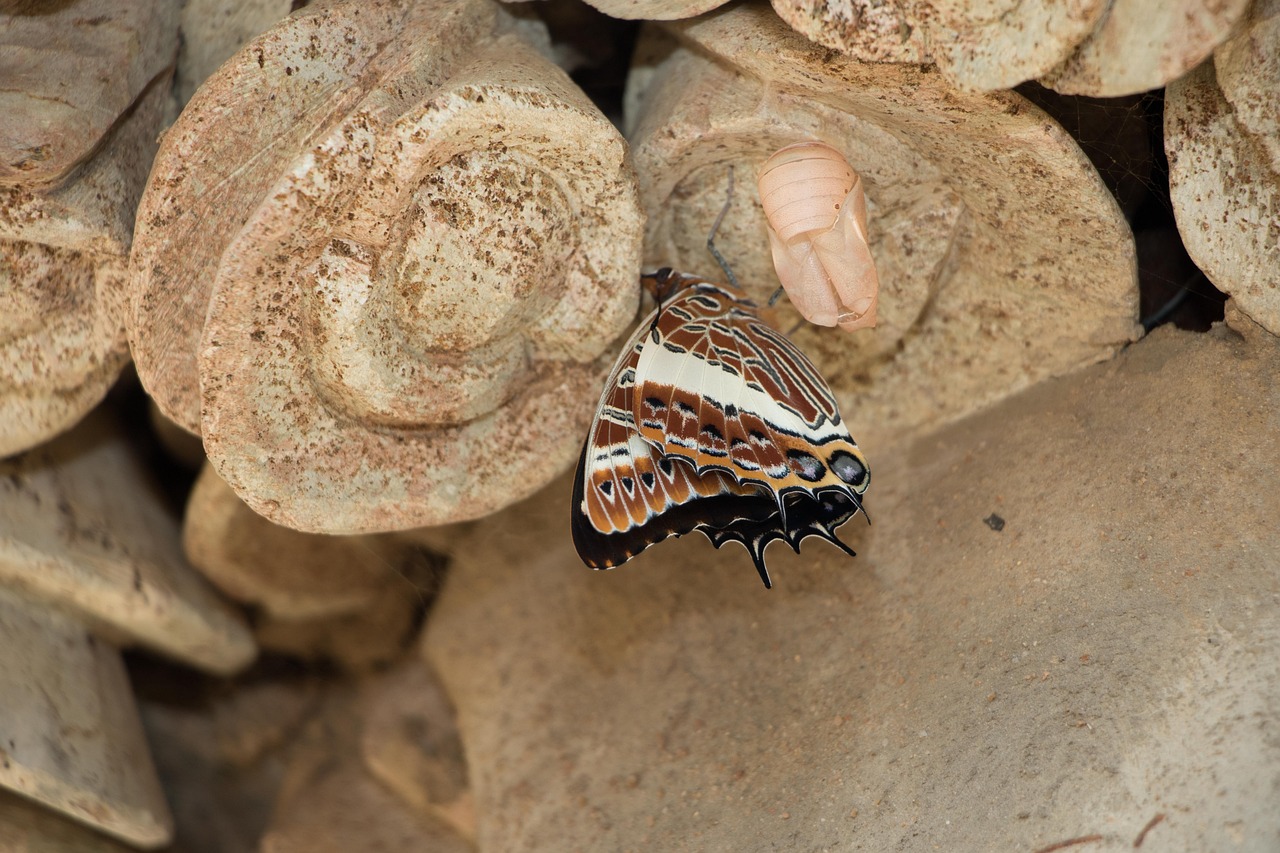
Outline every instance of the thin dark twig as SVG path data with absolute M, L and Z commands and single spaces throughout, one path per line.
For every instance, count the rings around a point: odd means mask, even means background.
M 1060 842 L 1038 849 L 1033 853 L 1051 853 L 1069 847 L 1103 840 L 1103 836 L 1099 834 L 1092 834 L 1092 835 L 1077 837 Z
M 1142 845 L 1148 832 L 1158 824 L 1164 820 L 1166 816 L 1164 813 L 1158 813 L 1144 826 L 1133 842 L 1133 847 L 1138 849 Z
M 732 202 L 734 186 L 734 170 L 732 164 L 729 169 L 727 196 L 724 204 L 715 220 L 707 239 L 707 247 L 725 274 L 729 284 L 735 288 L 739 287 L 736 277 L 725 259 L 714 245 L 714 238 Z

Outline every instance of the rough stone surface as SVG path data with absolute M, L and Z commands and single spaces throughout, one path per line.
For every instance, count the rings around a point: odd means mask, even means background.
M 0 588 L 0 748 L 0 787 L 20 794 L 49 808 L 139 847 L 152 848 L 166 844 L 172 836 L 172 820 L 153 768 L 119 651 L 95 639 L 78 621 Z
M 77 822 L 69 820 L 26 798 L 0 791 L 0 849 L 17 853 L 43 853 L 47 851 L 59 853 L 128 853 L 136 848 L 118 842 Z
M 778 286 L 754 179 L 756 171 L 777 148 L 809 138 L 828 143 L 841 152 L 866 183 L 871 251 L 881 282 L 877 328 L 850 335 L 809 325 L 785 302 L 769 319 L 789 333 L 828 379 L 857 440 L 865 445 L 962 416 L 1035 382 L 1107 357 L 1138 334 L 1134 246 L 1128 225 L 1094 168 L 1062 128 L 1017 93 L 959 93 L 936 72 L 900 65 L 863 63 L 831 54 L 801 39 L 762 6 L 736 6 L 690 22 L 672 23 L 640 44 L 627 95 L 628 130 L 647 211 L 646 263 L 717 276 L 704 242 L 725 200 L 730 166 L 736 175 L 734 198 L 715 241 L 748 291 L 763 305 Z
M 247 665 L 257 652 L 244 621 L 192 569 L 181 554 L 177 524 L 143 468 L 140 459 L 107 413 L 98 411 L 72 431 L 35 450 L 0 463 L 0 586 L 74 616 L 97 635 L 118 645 L 142 645 L 158 653 L 211 672 L 230 673 Z
M 0 94 L 0 114 L 6 118 L 0 128 L 0 183 L 30 186 L 58 182 L 87 158 L 122 114 L 157 77 L 167 77 L 177 49 L 177 24 L 179 5 L 168 0 L 74 0 L 58 3 L 7 3 L 0 12 L 0 78 L 6 82 Z
M 642 216 L 624 142 L 610 123 L 550 60 L 546 32 L 489 0 L 386 1 L 302 9 L 247 45 L 202 86 L 162 145 L 141 210 L 132 267 L 132 345 L 140 376 L 164 413 L 202 436 L 216 470 L 254 510 L 278 523 L 310 532 L 361 534 L 475 518 L 527 495 L 571 464 L 617 337 L 635 315 Z
M 56 184 L 0 183 L 0 457 L 28 449 L 68 429 L 102 399 L 128 359 L 125 323 L 127 310 L 126 265 L 136 207 L 145 182 L 169 99 L 166 77 L 150 86 L 94 151 L 83 152 L 87 160 Z
M 1159 814 L 1143 849 L 1271 851 L 1280 846 L 1280 745 L 1272 735 L 1280 719 L 1280 544 L 1280 420 L 1280 341 L 1229 308 L 1231 324 L 1199 336 L 1164 327 L 1107 362 L 1046 383 L 930 436 L 876 453 L 868 507 L 875 524 L 845 527 L 857 559 L 812 541 L 801 556 L 772 551 L 775 589 L 763 591 L 745 554 L 731 545 L 718 553 L 696 537 L 664 543 L 612 573 L 590 573 L 577 559 L 567 530 L 569 481 L 480 524 L 458 558 L 428 627 L 424 648 L 456 705 L 476 795 L 481 849 L 1038 850 L 1079 836 L 1102 836 L 1086 850 L 1131 850 L 1140 831 Z
M 135 212 L 169 102 L 168 84 L 177 47 L 177 3 L 150 0 L 79 0 L 50 4 L 9 3 L 0 12 L 0 164 L 0 457 L 26 450 L 70 428 L 102 399 L 127 360 L 125 270 Z
M 360 740 L 360 750 L 366 769 L 418 812 L 430 814 L 450 825 L 460 836 L 474 842 L 477 818 L 453 709 L 435 675 L 421 661 L 409 661 L 386 675 L 366 683 L 361 692 L 363 725 Z
M 131 673 L 138 692 L 140 710 L 163 786 L 172 804 L 175 826 L 173 849 L 189 853 L 257 853 L 260 839 L 268 825 L 285 774 L 289 752 L 302 730 L 319 709 L 324 694 L 319 680 L 280 669 L 258 671 L 233 682 L 194 681 L 190 674 L 135 663 Z
M 442 853 L 470 853 L 476 849 L 441 819 L 413 810 L 366 771 L 359 759 L 356 735 L 361 725 L 351 702 L 339 696 L 331 696 L 323 716 L 312 723 L 293 752 L 269 830 L 260 842 L 261 853 L 344 853 L 355 850 L 382 850 L 393 851 L 426 850 Z
M 868 62 L 935 63 L 950 82 L 962 88 L 986 90 L 1005 89 L 1043 74 L 1063 60 L 1093 29 L 1109 5 L 1103 0 L 977 0 L 966 2 L 940 0 L 772 0 L 777 14 L 798 32 L 816 42 Z
M 1167 87 L 1165 114 L 1165 143 L 1170 165 L 1170 193 L 1179 230 L 1189 254 L 1218 289 L 1233 296 L 1242 310 L 1275 334 L 1280 334 L 1280 118 L 1280 2 L 1259 3 L 1245 32 L 1222 46 L 1214 59 Z
M 330 536 L 303 533 L 274 524 L 256 514 L 206 464 L 188 500 L 182 541 L 188 558 L 221 592 L 256 609 L 254 634 L 261 648 L 303 658 L 329 660 L 349 669 L 362 669 L 389 662 L 399 655 L 416 634 L 426 603 L 435 590 L 446 558 L 429 547 L 400 535 Z
M 1230 35 L 1252 3 L 1248 0 L 1111 0 L 1097 27 L 1062 64 L 1041 78 L 1039 82 L 1065 94 L 1113 97 L 1143 92 L 1162 87 L 1186 73 L 1206 59 L 1220 43 Z
M 669 20 L 693 17 L 723 5 L 728 0 L 590 0 L 590 5 L 610 16 L 623 19 Z
M 183 35 L 182 49 L 178 58 L 175 86 L 179 103 L 185 105 L 200 85 L 249 41 L 289 14 L 293 5 L 292 0 L 187 0 L 182 4 L 181 27 Z

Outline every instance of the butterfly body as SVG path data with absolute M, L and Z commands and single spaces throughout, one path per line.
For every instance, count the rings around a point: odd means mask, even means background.
M 801 540 L 815 534 L 851 553 L 835 536 L 834 529 L 858 512 L 870 477 L 866 462 L 845 427 L 829 388 L 803 353 L 759 318 L 755 304 L 735 288 L 667 269 L 642 279 L 661 304 L 629 340 L 606 385 L 578 467 L 574 490 L 573 531 L 578 554 L 593 568 L 615 567 L 661 539 L 700 530 L 718 547 L 730 539 L 745 544 L 767 587 L 770 583 L 763 556 L 766 545 L 779 538 L 798 551 Z

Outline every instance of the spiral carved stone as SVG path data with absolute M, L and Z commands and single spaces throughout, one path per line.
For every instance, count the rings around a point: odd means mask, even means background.
M 790 306 L 780 305 L 772 322 L 792 335 L 827 377 L 862 441 L 939 425 L 1047 377 L 1108 357 L 1138 335 L 1134 247 L 1121 212 L 1078 147 L 1048 117 L 1015 93 L 960 94 L 936 73 L 905 66 L 835 58 L 786 29 L 767 8 L 740 6 L 698 20 L 667 25 L 641 44 L 628 96 L 628 126 L 649 218 L 645 260 L 717 275 L 703 242 L 726 197 L 728 169 L 751 176 L 777 148 L 810 138 L 838 149 L 866 182 L 870 245 L 881 283 L 877 327 L 850 335 L 806 325 Z M 740 181 L 716 242 L 749 292 L 761 303 L 777 288 L 761 204 L 750 181 Z
M 482 515 L 536 490 L 572 461 L 615 340 L 635 316 L 641 221 L 633 175 L 622 138 L 565 75 L 544 57 L 545 33 L 487 0 L 439 0 L 304 10 L 248 45 L 198 92 L 162 147 L 143 208 L 135 260 L 133 342 L 141 376 L 167 415 L 201 434 L 216 470 L 252 508 L 278 523 L 311 532 L 354 533 L 438 524 Z M 227 129 L 242 136 L 219 144 Z

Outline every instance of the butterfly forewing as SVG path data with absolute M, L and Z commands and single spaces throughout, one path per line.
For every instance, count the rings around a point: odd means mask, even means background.
M 719 469 L 741 482 L 763 486 L 776 494 L 839 487 L 860 495 L 868 483 L 866 463 L 842 422 L 832 392 L 807 358 L 792 343 L 759 320 L 754 304 L 734 288 L 691 278 L 664 309 L 644 340 L 635 366 L 632 420 L 641 435 L 664 454 L 686 459 L 700 472 Z

